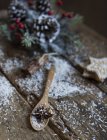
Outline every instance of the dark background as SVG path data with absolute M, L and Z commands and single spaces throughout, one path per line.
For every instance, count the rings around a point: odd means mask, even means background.
M 89 26 L 101 34 L 107 37 L 107 0 L 63 0 L 64 2 L 64 6 L 63 8 L 68 11 L 73 11 L 79 13 L 84 16 L 84 22 Z M 0 9 L 6 9 L 8 5 L 10 0 L 2 0 L 2 2 L 0 2 Z

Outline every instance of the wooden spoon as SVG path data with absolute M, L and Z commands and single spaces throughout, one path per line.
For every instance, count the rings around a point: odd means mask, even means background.
M 37 109 L 41 107 L 41 106 L 45 108 L 49 108 L 48 97 L 49 91 L 52 81 L 54 77 L 55 70 L 54 66 L 51 66 L 51 68 L 49 72 L 46 85 L 44 93 L 41 99 L 37 105 L 35 107 L 32 112 L 30 116 L 30 120 L 31 126 L 32 126 L 34 130 L 39 131 L 45 128 L 47 125 L 49 121 L 49 118 L 46 118 L 42 120 L 37 118 L 35 115 L 33 115 L 37 110 Z

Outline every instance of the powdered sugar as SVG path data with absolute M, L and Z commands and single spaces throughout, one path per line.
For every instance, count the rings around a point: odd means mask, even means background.
M 2 66 L 4 70 L 4 71 L 9 73 L 13 70 L 20 68 L 24 67 L 23 66 L 23 64 L 22 60 L 21 60 L 17 58 L 10 58 L 9 60 L 8 58 L 4 64 L 2 64 Z
M 4 55 L 4 51 L 3 53 L 2 49 L 0 49 L 0 57 L 3 57 Z
M 65 80 L 65 82 L 61 81 L 57 81 L 57 83 L 54 79 L 52 86 L 49 96 L 52 97 L 56 98 L 59 97 L 63 97 L 69 95 L 70 95 L 70 92 L 72 94 L 78 91 L 79 92 L 80 91 L 79 87 L 72 85 L 71 84 L 66 82 Z
M 59 80 L 62 76 L 63 79 L 67 74 L 71 74 L 70 75 L 74 73 L 75 72 L 74 68 L 70 66 L 70 65 L 66 60 L 59 58 L 53 57 L 50 59 L 52 59 L 56 69 L 56 76 Z
M 21 78 L 16 80 L 17 84 L 18 83 L 22 90 L 26 91 L 28 94 L 31 93 L 36 93 L 34 94 L 39 95 L 41 90 L 42 90 L 44 81 L 45 77 L 44 79 L 45 75 L 44 72 L 41 70 L 40 70 L 35 73 L 30 77 L 24 78 L 26 79 Z
M 79 77 L 78 73 L 67 61 L 63 59 L 58 57 L 50 56 L 49 59 L 49 63 L 48 63 L 41 69 L 29 77 L 16 79 L 17 84 L 20 86 L 21 90 L 25 91 L 25 93 L 33 93 L 39 96 L 43 93 L 43 88 L 45 84 L 47 78 L 46 73 L 45 74 L 47 67 L 49 70 L 52 63 L 55 67 L 55 76 L 50 89 L 49 97 L 56 98 L 60 97 L 58 96 L 64 97 L 69 95 L 70 96 L 76 96 L 78 94 L 93 94 L 95 92 L 96 88 L 92 85 L 87 83 L 87 86 L 85 81 L 80 77 Z M 100 95 L 101 98 L 102 93 L 97 92 L 98 96 Z
M 39 119 L 39 122 L 35 116 L 32 116 L 31 118 L 31 122 L 32 126 L 36 128 L 38 130 L 42 128 L 44 128 L 45 124 L 46 125 L 44 121 L 42 120 L 41 122 Z
M 66 61 L 60 58 L 57 58 L 53 57 L 52 59 L 55 66 L 56 70 L 55 78 L 54 79 L 51 87 L 49 96 L 54 98 L 67 96 L 76 96 L 78 94 L 86 94 L 88 93 L 93 94 L 93 92 L 97 89 L 94 89 L 94 86 L 90 84 L 88 87 L 88 82 L 86 86 L 84 83 L 85 81 L 80 77 L 79 76 L 77 71 Z M 97 96 L 101 95 L 100 96 L 101 98 L 102 92 L 99 91 Z
M 74 68 L 69 65 L 68 62 L 65 61 L 65 60 L 57 58 L 53 58 L 55 67 L 56 68 L 56 72 L 55 77 L 52 84 L 50 92 L 50 95 L 48 96 L 52 97 L 57 98 L 55 97 L 61 96 L 65 96 L 71 93 L 71 92 L 78 91 L 78 90 L 77 86 L 71 85 L 70 82 L 70 78 L 73 73 L 75 73 Z
M 12 99 L 12 97 L 14 93 L 14 89 L 6 79 L 5 77 L 1 76 L 0 77 L 0 106 L 8 106 L 10 102 Z
M 79 106 L 79 101 L 77 102 L 76 100 L 76 102 L 70 98 L 66 98 L 63 100 L 64 99 L 59 100 L 61 101 L 56 103 L 57 108 L 61 113 L 63 110 L 63 118 L 68 122 L 70 127 L 71 127 L 75 130 L 81 135 L 85 135 L 83 136 L 88 139 L 90 137 L 92 140 L 93 138 L 97 139 L 97 135 L 99 135 L 99 133 L 103 132 L 104 136 L 106 134 L 107 130 L 107 118 L 106 111 L 107 107 L 101 103 L 94 101 L 96 100 L 87 101 L 89 102 L 84 101 L 84 103 L 80 105 Z M 92 133 L 90 136 L 90 129 Z M 93 130 L 95 134 L 94 136 L 93 134 Z M 89 125 L 90 127 L 90 128 L 88 127 Z M 82 131 L 81 129 L 82 127 Z
M 57 98 L 59 96 L 65 96 L 71 93 L 79 90 L 80 89 L 76 86 L 71 85 L 68 81 L 70 81 L 70 75 L 71 75 L 75 72 L 73 67 L 72 67 L 64 60 L 60 58 L 51 57 L 50 59 L 51 63 L 53 63 L 55 66 L 56 71 L 55 72 L 55 77 L 51 87 L 49 96 L 52 97 Z M 43 88 L 44 80 L 46 80 L 46 79 L 45 75 L 44 70 L 42 70 L 42 69 L 38 71 L 34 74 L 30 76 L 32 77 L 28 77 L 24 79 L 22 78 L 16 80 L 16 81 L 21 88 L 21 89 L 26 91 L 27 93 L 32 92 L 36 94 L 37 95 L 41 94 L 40 93 L 40 90 Z M 50 67 L 49 62 L 48 67 L 48 68 Z
M 55 78 L 54 78 L 51 88 L 49 96 L 52 97 L 57 98 L 59 96 L 64 96 L 68 95 L 72 92 L 73 92 L 80 90 L 76 87 L 78 86 L 74 86 L 70 84 L 70 78 L 73 73 L 75 73 L 74 68 L 69 65 L 68 62 L 65 61 L 65 60 L 57 58 L 53 58 L 53 62 L 55 66 L 56 70 Z

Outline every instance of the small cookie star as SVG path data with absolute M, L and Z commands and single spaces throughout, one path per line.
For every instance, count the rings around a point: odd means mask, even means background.
M 90 60 L 90 64 L 86 66 L 86 72 L 85 70 L 83 75 L 85 76 L 87 73 L 88 77 L 90 77 L 98 81 L 103 82 L 107 77 L 107 58 L 96 58 L 90 57 L 89 60 Z

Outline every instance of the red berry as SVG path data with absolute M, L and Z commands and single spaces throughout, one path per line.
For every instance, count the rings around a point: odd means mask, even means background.
M 63 18 L 67 17 L 67 13 L 63 13 L 62 16 Z
M 73 14 L 72 13 L 68 13 L 67 16 L 68 18 L 72 18 L 73 16 Z
M 26 26 L 22 23 L 19 23 L 18 26 L 20 29 L 24 29 L 25 27 Z
M 18 19 L 16 19 L 16 23 L 19 24 L 20 22 L 20 20 Z
M 54 12 L 50 11 L 49 10 L 48 15 L 52 16 L 50 15 L 53 15 L 53 13 Z
M 62 0 L 58 0 L 56 3 L 57 6 L 62 6 L 64 4 Z
M 17 27 L 13 24 L 12 23 L 9 27 L 10 30 L 15 30 L 16 28 Z
M 73 16 L 73 14 L 71 13 L 66 13 L 66 12 L 62 14 L 62 17 L 65 18 L 72 18 Z

